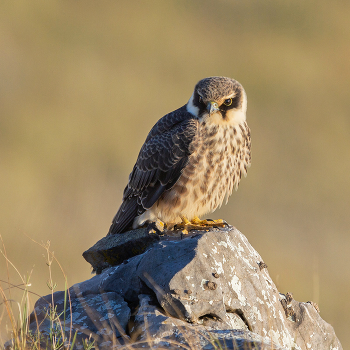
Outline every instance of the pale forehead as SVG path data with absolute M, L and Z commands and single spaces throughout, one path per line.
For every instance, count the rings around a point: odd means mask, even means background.
M 202 98 L 206 100 L 219 100 L 226 97 L 232 97 L 238 89 L 239 91 L 241 86 L 236 80 L 230 78 L 224 77 L 212 77 L 203 79 L 197 83 L 195 89 Z

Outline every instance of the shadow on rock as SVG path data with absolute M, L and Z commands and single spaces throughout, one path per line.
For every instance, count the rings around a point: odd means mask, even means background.
M 83 339 L 91 334 L 99 348 L 150 348 L 171 348 L 176 342 L 177 346 L 205 349 L 215 349 L 224 344 L 234 344 L 227 349 L 294 349 L 300 350 L 315 349 L 342 349 L 332 327 L 321 318 L 315 304 L 294 301 L 290 293 L 280 294 L 268 273 L 267 266 L 243 234 L 233 227 L 211 229 L 204 233 L 192 233 L 185 238 L 170 236 L 160 237 L 154 240 L 143 253 L 129 258 L 115 267 L 108 262 L 94 260 L 93 268 L 101 273 L 86 281 L 76 284 L 69 289 L 71 303 L 66 305 L 65 312 L 71 315 L 64 325 L 78 331 L 77 349 L 82 346 Z M 42 298 L 37 302 L 35 308 L 36 318 L 40 315 L 41 324 L 40 329 L 44 331 L 48 327 L 47 320 L 44 315 L 49 303 L 53 307 L 59 307 L 60 313 L 64 308 L 62 304 L 64 292 L 53 293 L 53 304 L 50 296 Z M 32 322 L 31 326 L 33 331 L 38 327 L 38 323 Z M 105 248 L 100 244 L 99 249 Z M 94 253 L 99 254 L 95 248 Z

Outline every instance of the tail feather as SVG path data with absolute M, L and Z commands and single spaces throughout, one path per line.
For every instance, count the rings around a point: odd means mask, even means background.
M 142 208 L 141 213 L 145 210 L 138 204 L 137 197 L 132 197 L 127 199 L 123 202 L 113 220 L 109 230 L 108 235 L 119 234 L 124 232 L 131 228 L 134 220 L 140 213 L 140 209 Z

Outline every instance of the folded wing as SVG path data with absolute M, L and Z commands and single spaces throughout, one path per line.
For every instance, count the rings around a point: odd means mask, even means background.
M 141 149 L 135 165 L 129 177 L 129 182 L 124 191 L 122 204 L 114 218 L 108 234 L 121 233 L 131 226 L 135 218 L 153 206 L 153 205 L 165 191 L 170 190 L 179 178 L 184 168 L 187 164 L 191 151 L 190 145 L 197 133 L 198 129 L 198 121 L 191 115 L 185 111 L 175 114 L 176 111 L 165 116 L 153 127 Z

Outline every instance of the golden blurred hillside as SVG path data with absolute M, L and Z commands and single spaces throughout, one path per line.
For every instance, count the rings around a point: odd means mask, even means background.
M 49 240 L 68 277 L 69 285 L 91 277 L 90 268 L 80 254 L 107 233 L 111 221 L 121 201 L 122 192 L 139 150 L 149 130 L 160 117 L 186 103 L 197 81 L 206 76 L 223 75 L 235 78 L 245 87 L 248 97 L 248 123 L 252 131 L 252 167 L 228 205 L 213 214 L 211 218 L 224 218 L 245 234 L 267 263 L 272 277 L 282 292 L 293 292 L 296 301 L 318 301 L 323 319 L 332 324 L 345 349 L 350 349 L 347 343 L 350 306 L 347 295 L 350 287 L 349 251 L 350 203 L 350 3 L 346 1 L 277 1 L 229 0 L 73 1 L 18 1 L 0 2 L 0 208 L 1 212 L 0 229 L 9 258 L 24 275 L 33 270 L 31 291 L 44 295 L 49 293 L 46 284 L 48 273 L 42 249 L 26 236 L 41 242 Z M 55 267 L 54 274 L 59 290 L 64 289 L 63 278 Z M 6 279 L 5 260 L 0 257 L 0 278 Z M 16 273 L 11 269 L 12 282 L 16 282 Z

